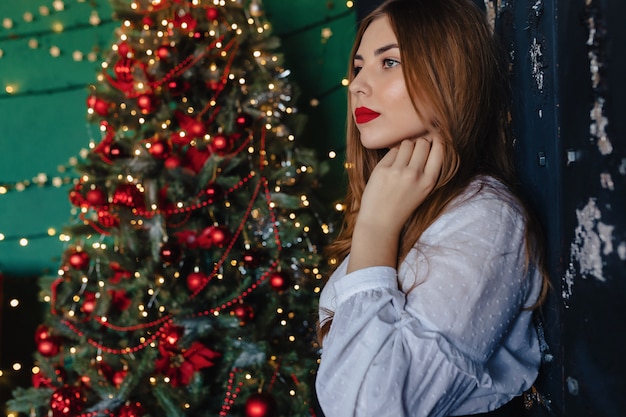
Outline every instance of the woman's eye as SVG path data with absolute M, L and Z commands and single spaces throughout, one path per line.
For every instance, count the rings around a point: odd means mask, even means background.
M 383 67 L 386 68 L 390 68 L 395 67 L 395 66 L 400 64 L 400 62 L 394 59 L 384 59 L 383 62 Z
M 360 67 L 354 66 L 353 69 L 353 76 L 356 77 L 361 70 L 362 67 Z

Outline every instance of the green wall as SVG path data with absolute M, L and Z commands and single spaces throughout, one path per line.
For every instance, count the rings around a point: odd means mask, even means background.
M 86 124 L 86 108 L 87 86 L 95 81 L 102 56 L 107 52 L 119 22 L 112 20 L 108 0 L 65 0 L 61 1 L 23 0 L 0 2 L 0 192 L 0 272 L 9 275 L 38 275 L 55 272 L 63 246 L 57 235 L 73 218 L 67 196 L 71 184 L 53 185 L 53 179 L 68 181 L 72 178 L 71 159 L 79 156 L 94 133 L 94 127 Z M 339 156 L 331 162 L 332 170 L 322 191 L 328 202 L 341 197 L 341 189 L 345 113 L 345 88 L 341 86 L 355 29 L 355 12 L 340 0 L 264 0 L 264 8 L 276 34 L 281 37 L 287 66 L 292 70 L 292 80 L 301 90 L 298 109 L 308 117 L 307 125 L 300 139 L 304 145 L 316 148 L 320 158 L 325 159 L 331 149 L 339 152 Z M 43 185 L 30 185 L 42 172 L 49 180 Z M 99 16 L 100 24 L 95 26 L 90 23 L 94 15 Z M 8 85 L 16 86 L 13 95 L 5 92 Z M 76 60 L 75 51 L 82 51 L 82 60 Z M 19 245 L 22 238 L 28 238 L 28 246 Z M 57 233 L 51 237 L 46 234 L 51 227 Z M 55 10 L 53 4 L 63 4 L 63 10 Z M 58 167 L 71 167 L 68 171 L 60 172 Z M 89 52 L 97 56 L 96 60 L 89 60 Z M 61 53 L 57 56 L 52 56 L 55 48 Z M 60 31 L 53 30 L 60 25 L 64 28 Z

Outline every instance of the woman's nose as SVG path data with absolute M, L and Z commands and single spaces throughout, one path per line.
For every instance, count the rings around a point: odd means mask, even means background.
M 349 90 L 351 94 L 368 94 L 371 92 L 371 88 L 367 79 L 367 77 L 362 68 L 357 75 L 353 78 L 349 86 Z

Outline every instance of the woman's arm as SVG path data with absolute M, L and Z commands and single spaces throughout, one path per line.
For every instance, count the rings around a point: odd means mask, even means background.
M 441 170 L 443 151 L 440 140 L 420 137 L 421 138 L 402 141 L 397 147 L 390 149 L 377 165 L 370 176 L 363 195 L 352 240 L 348 272 L 372 266 L 396 266 L 398 254 L 398 240 L 403 226 L 413 211 L 424 201 L 435 185 Z
M 529 279 L 525 272 L 523 221 L 513 208 L 496 199 L 490 198 L 468 203 L 434 224 L 426 259 L 401 270 L 406 275 L 399 278 L 410 287 L 412 278 L 419 274 L 420 284 L 406 295 L 398 287 L 396 269 L 388 266 L 366 267 L 332 281 L 335 312 L 332 327 L 324 342 L 321 364 L 318 372 L 317 387 L 320 402 L 327 417 L 412 416 L 447 416 L 458 409 L 467 414 L 483 412 L 503 404 L 531 384 L 536 374 L 539 357 L 529 311 L 522 311 L 523 304 L 536 296 L 539 280 Z M 496 351 L 507 357 L 493 369 L 491 359 Z M 481 398 L 467 402 L 473 392 L 481 392 Z

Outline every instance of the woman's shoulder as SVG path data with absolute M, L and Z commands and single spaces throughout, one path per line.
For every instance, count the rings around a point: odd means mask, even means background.
M 506 184 L 493 177 L 485 176 L 480 176 L 473 179 L 461 193 L 451 200 L 440 216 L 425 231 L 423 237 L 436 236 L 442 237 L 448 233 L 454 233 L 457 229 L 494 231 L 503 227 L 507 229 L 514 228 L 523 230 L 525 222 L 524 209 L 519 200 Z
M 493 176 L 478 176 L 473 179 L 461 193 L 452 200 L 444 212 L 444 214 L 465 208 L 497 209 L 507 211 L 511 211 L 511 214 L 521 214 L 523 210 L 521 203 L 509 186 Z

